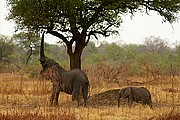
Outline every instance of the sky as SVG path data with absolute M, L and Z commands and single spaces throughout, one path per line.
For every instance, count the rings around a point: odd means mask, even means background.
M 132 17 L 129 15 L 123 16 L 123 22 L 118 30 L 119 31 L 119 35 L 114 35 L 106 38 L 102 37 L 100 37 L 98 41 L 94 40 L 98 43 L 103 41 L 114 42 L 122 44 L 141 44 L 144 42 L 145 38 L 147 38 L 151 36 L 160 37 L 160 38 L 165 40 L 171 45 L 175 44 L 176 43 L 180 43 L 180 20 L 179 18 L 179 22 L 174 22 L 176 23 L 171 24 L 168 22 L 162 23 L 162 17 L 158 15 L 158 14 L 154 12 L 150 12 L 150 14 L 148 15 L 141 13 L 136 13 L 134 17 L 130 18 Z M 15 31 L 15 24 L 13 21 L 9 21 L 5 20 L 5 19 L 8 14 L 8 10 L 6 4 L 6 0 L 0 0 L 0 33 L 1 35 L 5 35 L 12 36 L 13 34 L 17 34 L 13 31 Z M 47 40 L 47 42 L 51 43 L 55 43 L 58 41 L 57 38 L 54 37 L 50 35 L 48 35 Z

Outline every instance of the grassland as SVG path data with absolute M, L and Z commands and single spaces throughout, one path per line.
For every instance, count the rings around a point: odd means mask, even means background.
M 3 120 L 41 120 L 79 120 L 137 120 L 176 120 L 180 119 L 180 77 L 164 77 L 160 79 L 156 80 L 152 82 L 144 82 L 148 79 L 140 77 L 127 78 L 129 81 L 121 79 L 114 81 L 108 80 L 99 75 L 100 76 L 96 75 L 89 71 L 86 71 L 89 77 L 91 85 L 90 93 L 89 104 L 88 108 L 81 107 L 77 109 L 77 103 L 71 101 L 71 96 L 60 92 L 59 102 L 59 106 L 50 106 L 49 101 L 52 86 L 50 81 L 44 80 L 40 78 L 35 78 L 31 79 L 24 75 L 5 73 L 0 73 L 0 119 Z M 113 97 L 113 92 L 104 92 L 106 91 L 115 89 L 119 89 L 126 86 L 144 86 L 148 88 L 152 95 L 153 109 L 151 109 L 147 106 L 143 106 L 139 104 L 134 104 L 131 108 L 124 104 L 118 108 L 115 97 Z

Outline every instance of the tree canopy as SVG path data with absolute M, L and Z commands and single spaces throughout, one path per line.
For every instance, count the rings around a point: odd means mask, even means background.
M 171 22 L 175 21 L 176 15 L 180 9 L 180 4 L 179 0 L 118 0 L 7 0 L 9 5 L 11 5 L 10 13 L 7 19 L 11 19 L 15 21 L 17 25 L 17 29 L 29 30 L 38 31 L 45 30 L 49 33 L 59 38 L 66 44 L 67 48 L 67 52 L 70 58 L 70 68 L 81 68 L 81 55 L 83 50 L 88 43 L 91 38 L 94 37 L 98 40 L 98 35 L 108 36 L 112 33 L 118 32 L 113 29 L 120 26 L 122 21 L 121 16 L 129 12 L 133 14 L 138 11 L 148 14 L 150 10 L 155 11 L 165 19 L 162 20 Z M 73 50 L 73 45 L 76 47 Z

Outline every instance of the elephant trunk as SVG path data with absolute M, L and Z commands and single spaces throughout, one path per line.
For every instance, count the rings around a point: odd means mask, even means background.
M 121 95 L 120 92 L 117 100 L 118 104 L 118 107 L 120 107 L 120 103 Z
M 40 61 L 44 61 L 46 57 L 45 58 L 44 49 L 44 36 L 45 32 L 43 32 L 41 40 L 40 53 Z
M 118 107 L 120 107 L 120 98 L 118 98 Z

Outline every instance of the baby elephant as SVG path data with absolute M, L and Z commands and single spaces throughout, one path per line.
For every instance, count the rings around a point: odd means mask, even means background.
M 149 91 L 144 87 L 127 87 L 122 89 L 121 89 L 118 94 L 118 106 L 120 106 L 120 98 L 124 98 L 124 99 L 128 98 L 128 104 L 129 106 L 132 105 L 133 101 L 140 103 L 144 105 L 149 105 L 150 107 L 151 108 L 152 108 L 152 104 L 151 95 Z

